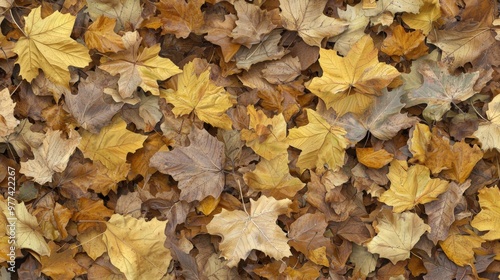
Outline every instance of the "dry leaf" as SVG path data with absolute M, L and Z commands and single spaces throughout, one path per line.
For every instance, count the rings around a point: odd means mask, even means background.
M 495 186 L 490 188 L 484 188 L 480 190 L 478 195 L 479 201 L 481 207 L 481 211 L 475 216 L 471 223 L 471 225 L 481 231 L 489 231 L 480 237 L 486 240 L 493 240 L 500 239 L 500 231 L 498 227 L 496 221 L 500 220 L 500 211 L 498 203 L 500 199 L 500 190 Z
M 8 136 L 14 132 L 19 122 L 14 116 L 14 112 L 15 104 L 11 99 L 9 90 L 6 88 L 0 91 L 0 111 L 1 109 L 0 118 L 0 137 Z
M 173 34 L 178 38 L 187 38 L 191 32 L 199 33 L 204 23 L 203 14 L 200 7 L 204 4 L 204 0 L 192 0 L 188 1 L 180 0 L 162 0 L 155 5 L 160 12 L 159 22 L 160 21 L 163 35 L 168 33 Z
M 256 5 L 248 3 L 243 0 L 238 0 L 233 4 L 238 16 L 238 20 L 235 21 L 236 27 L 232 30 L 231 37 L 233 38 L 232 42 L 251 48 L 251 46 L 260 42 L 264 36 L 273 30 L 277 26 L 272 21 L 272 14 L 266 10 L 262 10 Z
M 110 52 L 117 52 L 125 49 L 125 46 L 123 42 L 121 37 L 113 31 L 116 23 L 116 18 L 109 18 L 102 15 L 97 18 L 97 20 L 90 25 L 85 33 L 85 42 L 89 48 L 93 48 L 103 53 Z
M 50 250 L 51 251 L 50 256 L 41 256 L 40 261 L 42 265 L 42 269 L 41 272 L 55 279 L 69 280 L 73 279 L 77 276 L 85 274 L 86 270 L 76 262 L 74 258 L 77 252 L 77 248 L 59 248 L 52 240 L 49 244 Z
M 473 136 L 477 138 L 480 141 L 482 150 L 485 151 L 493 149 L 500 151 L 500 97 L 498 94 L 488 105 L 488 110 L 486 111 L 486 115 L 488 119 L 488 122 L 484 122 L 479 125 L 478 129 L 474 132 Z
M 141 12 L 140 1 L 132 0 L 117 0 L 113 1 L 91 0 L 87 0 L 87 11 L 94 22 L 101 16 L 105 16 L 109 18 L 117 19 L 117 24 L 114 31 L 118 31 L 124 29 L 129 30 L 129 25 L 136 26 L 141 20 Z

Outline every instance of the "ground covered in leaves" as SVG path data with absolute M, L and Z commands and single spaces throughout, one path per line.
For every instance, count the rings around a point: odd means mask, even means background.
M 500 192 L 498 185 L 500 162 L 500 57 L 497 1 L 489 0 L 225 0 L 86 0 L 59 0 L 39 2 L 28 0 L 0 0 L 0 176 L 2 196 L 0 200 L 0 257 L 2 278 L 12 271 L 22 279 L 360 279 L 453 279 L 496 279 L 500 273 Z

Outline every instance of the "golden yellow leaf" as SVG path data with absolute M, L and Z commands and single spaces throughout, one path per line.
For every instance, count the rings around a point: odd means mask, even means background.
M 142 219 L 136 219 L 130 216 L 123 216 L 115 213 L 106 224 L 107 228 L 102 238 L 106 246 L 112 264 L 122 271 L 128 279 L 161 279 L 166 272 L 172 258 L 170 251 L 164 247 L 166 237 L 164 233 L 167 221 L 161 222 L 155 218 L 148 222 Z
M 25 20 L 24 36 L 18 39 L 13 51 L 18 54 L 18 58 L 17 62 L 20 66 L 20 75 L 29 82 L 30 82 L 39 75 L 39 69 L 42 69 L 46 77 L 54 83 L 69 87 L 70 75 L 68 66 L 83 67 L 87 66 L 91 59 L 88 53 L 88 49 L 75 41 L 70 37 L 76 17 L 69 14 L 62 14 L 57 11 L 43 19 L 41 17 L 41 6 L 32 10 Z
M 174 105 L 173 113 L 177 116 L 186 115 L 192 112 L 201 120 L 214 126 L 229 130 L 232 126 L 232 122 L 226 112 L 233 104 L 230 94 L 226 92 L 224 88 L 216 85 L 210 78 L 210 69 L 207 69 L 198 75 L 195 72 L 195 67 L 198 62 L 196 61 L 185 64 L 183 72 L 172 79 L 178 84 L 175 92 L 169 91 L 163 91 L 162 94 L 167 101 Z
M 393 58 L 393 60 L 398 62 L 402 59 L 409 60 L 414 60 L 428 53 L 428 48 L 425 43 L 425 38 L 421 31 L 405 32 L 404 28 L 400 25 L 395 26 L 392 31 L 392 32 L 389 36 L 385 38 L 381 47 L 381 51 L 387 54 Z
M 21 162 L 21 167 L 20 172 L 30 177 L 33 177 L 35 182 L 40 184 L 44 184 L 48 182 L 52 182 L 52 175 L 56 172 L 63 172 L 66 168 L 70 157 L 73 153 L 80 142 L 81 138 L 77 132 L 72 129 L 69 134 L 69 139 L 65 139 L 61 138 L 62 132 L 58 130 L 54 131 L 49 129 L 42 143 L 39 147 L 33 147 L 32 150 L 35 158 L 26 162 Z
M 499 188 L 496 186 L 489 188 L 484 188 L 480 190 L 478 195 L 479 203 L 481 207 L 481 211 L 475 216 L 471 223 L 472 226 L 481 231 L 489 231 L 480 237 L 486 240 L 495 240 L 500 239 L 500 227 L 498 227 L 498 221 L 500 221 L 500 192 Z
M 432 179 L 430 177 L 430 170 L 426 167 L 418 164 L 408 168 L 407 162 L 405 161 L 394 160 L 389 167 L 389 172 L 387 176 L 391 183 L 390 189 L 383 193 L 379 199 L 382 202 L 393 207 L 394 212 L 399 213 L 412 208 L 419 204 L 424 204 L 437 199 L 439 195 L 447 190 L 448 186 L 448 181 L 439 179 L 438 178 Z
M 484 122 L 479 125 L 478 129 L 474 132 L 473 136 L 477 138 L 480 141 L 482 150 L 485 151 L 492 149 L 497 149 L 495 150 L 500 151 L 500 95 L 496 95 L 493 99 L 488 105 L 488 109 L 486 113 L 489 122 Z
M 223 238 L 219 246 L 222 256 L 228 260 L 227 266 L 232 267 L 237 265 L 240 259 L 246 259 L 253 249 L 262 251 L 269 256 L 279 260 L 285 257 L 292 255 L 285 232 L 276 224 L 276 220 L 279 215 L 284 214 L 288 211 L 288 207 L 291 203 L 290 199 L 277 200 L 271 197 L 262 196 L 256 201 L 250 199 L 250 207 L 249 212 L 239 210 L 231 211 L 223 209 L 221 213 L 214 216 L 213 220 L 206 227 L 210 234 L 222 236 Z
M 126 129 L 127 124 L 124 120 L 116 116 L 111 124 L 101 129 L 100 134 L 93 134 L 84 130 L 81 133 L 82 139 L 78 147 L 86 157 L 91 159 L 94 161 L 99 161 L 110 170 L 114 170 L 126 162 L 127 154 L 133 152 L 142 147 L 143 143 L 147 137 L 130 131 Z
M 284 28 L 290 30 L 297 31 L 299 35 L 308 45 L 320 47 L 323 39 L 335 36 L 343 32 L 347 27 L 347 23 L 341 20 L 326 16 L 323 13 L 328 0 L 284 0 L 280 2 L 282 23 Z
M 40 262 L 42 266 L 41 271 L 42 273 L 55 279 L 68 280 L 74 279 L 76 276 L 81 275 L 86 273 L 86 269 L 78 264 L 75 260 L 74 257 L 78 251 L 76 247 L 65 248 L 61 248 L 52 241 L 49 243 L 50 251 L 51 251 L 50 256 L 40 256 Z
M 274 197 L 278 199 L 285 198 L 291 198 L 301 189 L 306 185 L 298 179 L 290 175 L 288 165 L 288 153 L 283 154 L 278 156 L 271 160 L 262 159 L 257 165 L 254 171 L 245 173 L 243 177 L 246 184 L 254 191 L 260 191 L 265 195 Z
M 0 91 L 0 137 L 4 137 L 9 135 L 13 133 L 15 129 L 19 122 L 14 116 L 14 112 L 15 104 L 11 98 L 10 93 L 8 88 L 4 88 L 4 89 Z
M 381 168 L 389 163 L 394 159 L 394 155 L 388 152 L 384 149 L 382 149 L 375 151 L 374 148 L 356 148 L 356 155 L 359 162 L 368 167 L 377 169 Z
M 418 30 L 422 30 L 423 34 L 426 35 L 432 30 L 433 26 L 433 22 L 440 18 L 441 12 L 439 0 L 423 0 L 424 4 L 423 5 L 418 13 L 403 13 L 402 18 L 403 20 L 410 28 Z
M 15 46 L 15 43 L 11 41 L 7 40 L 7 39 L 4 35 L 0 33 L 0 42 L 1 48 L 0 55 L 0 59 L 7 59 L 15 56 L 16 54 L 13 50 Z M 0 23 L 1 21 L 1 15 L 0 17 Z
M 103 56 L 99 68 L 113 75 L 119 74 L 118 87 L 120 95 L 123 99 L 131 98 L 139 85 L 145 91 L 149 91 L 154 95 L 159 95 L 159 92 L 157 80 L 164 80 L 182 71 L 169 59 L 165 58 L 159 56 L 160 44 L 157 44 L 151 47 L 147 47 L 141 50 L 140 47 L 141 39 L 137 31 L 129 34 L 127 38 L 130 42 L 126 46 L 126 50 L 107 56 Z
M 286 141 L 286 130 L 287 126 L 282 113 L 271 118 L 267 117 L 262 110 L 257 111 L 252 104 L 247 107 L 247 112 L 249 116 L 249 129 L 242 129 L 241 134 L 241 139 L 245 141 L 247 146 L 252 148 L 257 154 L 268 160 L 270 160 L 282 154 L 287 154 L 288 143 Z
M 393 79 L 400 75 L 396 68 L 378 61 L 378 51 L 374 46 L 373 40 L 367 35 L 361 38 L 352 48 L 345 57 L 341 57 L 333 50 L 320 49 L 320 56 L 319 60 L 323 73 L 322 77 L 313 78 L 306 87 L 325 102 L 328 108 L 332 108 L 341 116 L 348 112 L 359 114 L 366 110 L 372 102 L 374 95 L 379 95 L 381 90 L 389 85 Z
M 110 52 L 117 52 L 125 49 L 125 46 L 123 42 L 121 37 L 113 31 L 116 23 L 116 19 L 112 19 L 102 15 L 97 18 L 97 20 L 90 25 L 85 33 L 85 41 L 88 47 L 95 49 L 103 53 Z
M 469 234 L 465 234 L 461 233 L 459 228 L 455 225 L 452 225 L 448 237 L 444 241 L 440 241 L 439 243 L 444 252 L 451 261 L 460 266 L 470 265 L 473 266 L 475 262 L 474 253 L 473 249 L 481 247 L 481 244 L 486 241 L 478 236 L 472 231 L 468 231 Z
M 452 163 L 452 168 L 448 170 L 445 170 L 441 173 L 445 178 L 454 180 L 460 183 L 465 182 L 478 162 L 483 158 L 483 153 L 480 148 L 476 144 L 472 147 L 463 140 L 461 142 L 457 142 L 453 145 L 452 150 L 455 157 Z
M 306 109 L 309 123 L 302 127 L 290 129 L 288 137 L 288 143 L 292 146 L 302 150 L 297 163 L 302 172 L 306 169 L 311 169 L 316 168 L 316 171 L 321 173 L 327 169 L 335 171 L 344 165 L 345 150 L 348 145 L 348 141 L 345 137 L 346 131 L 342 128 L 338 126 L 332 126 L 320 115 L 315 111 L 310 109 Z
M 389 209 L 382 209 L 377 218 L 377 223 L 374 227 L 378 234 L 373 239 L 366 244 L 369 252 L 380 255 L 380 257 L 387 258 L 394 264 L 410 257 L 410 251 L 420 238 L 426 231 L 430 231 L 430 227 L 416 214 L 411 212 L 398 213 L 394 213 Z

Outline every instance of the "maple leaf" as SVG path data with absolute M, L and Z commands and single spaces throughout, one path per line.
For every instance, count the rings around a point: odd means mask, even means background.
M 247 146 L 252 148 L 257 154 L 268 160 L 271 160 L 276 157 L 283 154 L 287 154 L 288 143 L 286 141 L 286 128 L 287 126 L 284 118 L 282 114 L 277 115 L 269 119 L 261 110 L 257 111 L 252 104 L 247 107 L 247 112 L 249 116 L 249 129 L 241 129 L 241 139 L 245 141 Z
M 433 201 L 424 205 L 426 214 L 428 215 L 428 222 L 431 230 L 427 235 L 436 245 L 439 240 L 445 240 L 448 236 L 450 227 L 455 220 L 454 209 L 460 203 L 460 199 L 465 190 L 471 186 L 470 179 L 464 183 L 460 185 L 454 182 L 451 182 L 447 190 L 439 196 L 437 200 Z
M 437 199 L 437 196 L 446 191 L 448 187 L 448 182 L 437 178 L 435 179 L 431 179 L 429 170 L 427 167 L 420 165 L 414 165 L 408 168 L 407 161 L 402 161 L 394 160 L 389 167 L 389 173 L 387 176 L 391 183 L 390 189 L 383 193 L 379 199 L 382 202 L 393 207 L 394 212 L 399 213 L 412 208 L 419 204 L 424 204 Z
M 360 3 L 354 6 L 347 5 L 345 11 L 339 8 L 337 11 L 340 19 L 345 20 L 348 24 L 347 29 L 339 35 L 338 35 L 328 40 L 335 42 L 334 49 L 338 51 L 342 55 L 346 55 L 355 43 L 365 35 L 364 31 L 369 22 L 369 18 L 365 17 L 362 8 L 363 4 Z
M 233 103 L 230 94 L 226 92 L 224 88 L 216 85 L 210 78 L 210 69 L 208 68 L 200 74 L 195 73 L 195 68 L 199 62 L 198 60 L 187 63 L 184 67 L 182 73 L 173 78 L 177 86 L 175 93 L 170 90 L 166 91 L 162 91 L 162 97 L 170 103 L 174 105 L 173 112 L 176 116 L 188 115 L 192 112 L 201 120 L 214 126 L 229 130 L 232 125 L 232 121 L 226 113 L 227 109 L 232 107 Z
M 377 217 L 377 223 L 375 227 L 377 234 L 374 238 L 367 243 L 366 246 L 369 252 L 380 255 L 380 257 L 387 258 L 394 264 L 410 257 L 410 251 L 426 231 L 430 231 L 430 227 L 424 223 L 424 222 L 417 214 L 409 212 L 398 213 L 394 213 L 389 209 L 382 209 Z
M 288 30 L 297 31 L 300 36 L 308 45 L 321 47 L 321 41 L 326 38 L 335 36 L 343 32 L 346 28 L 346 23 L 337 19 L 329 17 L 323 14 L 323 11 L 327 3 L 327 0 L 284 0 L 280 2 L 281 15 L 283 27 Z
M 289 244 L 297 250 L 301 252 L 311 260 L 315 259 L 314 253 L 323 249 L 327 250 L 327 247 L 331 247 L 330 239 L 323 236 L 328 225 L 324 214 L 319 212 L 314 214 L 307 213 L 297 219 L 290 225 L 289 238 Z M 321 258 L 316 258 L 321 261 L 315 263 L 321 264 L 322 259 L 329 263 L 325 253 Z
M 94 161 L 100 161 L 108 170 L 116 170 L 120 165 L 125 163 L 127 154 L 133 152 L 142 147 L 142 144 L 147 137 L 142 135 L 131 132 L 126 129 L 127 123 L 120 118 L 115 117 L 111 124 L 101 129 L 100 134 L 93 134 L 87 131 L 83 130 L 81 134 L 82 139 L 78 147 L 86 157 L 91 159 Z
M 14 116 L 14 112 L 15 104 L 12 100 L 8 88 L 4 88 L 4 89 L 0 91 L 0 137 L 8 136 L 14 132 L 16 127 L 20 122 Z
M 241 45 L 239 44 L 233 43 L 230 36 L 232 31 L 236 26 L 236 16 L 232 14 L 224 15 L 224 20 L 215 19 L 211 21 L 207 22 L 207 34 L 204 38 L 213 44 L 220 45 L 225 62 L 229 62 L 233 56 L 237 53 Z
M 79 144 L 81 139 L 76 131 L 72 130 L 69 135 L 68 139 L 61 138 L 62 132 L 49 130 L 46 134 L 41 146 L 37 147 L 33 151 L 35 158 L 26 162 L 22 162 L 20 172 L 28 176 L 33 177 L 35 182 L 42 184 L 52 181 L 52 175 L 56 172 L 61 172 L 65 170 L 70 157 L 73 153 Z
M 440 2 L 437 0 L 423 0 L 423 6 L 421 6 L 418 13 L 403 13 L 402 18 L 403 20 L 410 28 L 418 30 L 422 30 L 424 35 L 428 35 L 433 27 L 433 22 L 439 19 L 441 15 Z
M 116 0 L 112 1 L 94 0 L 88 0 L 86 12 L 88 12 L 91 18 L 94 22 L 101 16 L 107 16 L 105 17 L 116 19 L 117 23 L 115 30 L 116 32 L 125 28 L 125 29 L 129 30 L 128 25 L 135 26 L 141 21 L 141 5 L 140 1 L 134 0 Z
M 150 91 L 154 95 L 159 95 L 157 80 L 164 80 L 172 76 L 182 72 L 170 59 L 163 58 L 158 55 L 161 47 L 157 44 L 151 47 L 140 50 L 141 39 L 137 31 L 129 34 L 128 40 L 130 40 L 130 44 L 126 45 L 127 49 L 123 51 L 101 58 L 101 64 L 97 67 L 113 75 L 120 75 L 118 82 L 119 92 L 122 98 L 131 98 L 138 85 L 146 91 Z
M 427 105 L 423 113 L 424 117 L 438 122 L 446 112 L 450 110 L 452 103 L 456 104 L 469 98 L 475 93 L 473 87 L 479 77 L 479 72 L 468 73 L 457 76 L 450 75 L 445 66 L 437 62 L 427 61 L 423 61 L 417 70 L 423 75 L 424 81 L 421 87 L 409 92 L 404 101 L 407 107 L 410 107 L 419 104 L 426 103 Z
M 374 98 L 374 100 L 370 107 L 364 112 L 362 116 L 358 116 L 351 113 L 348 113 L 339 120 L 342 125 L 348 132 L 346 136 L 349 140 L 355 143 L 358 142 L 364 138 L 368 132 L 380 140 L 389 140 L 395 136 L 400 130 L 408 128 L 418 122 L 418 118 L 412 117 L 408 117 L 406 113 L 401 113 L 401 109 L 405 107 L 405 103 L 401 103 L 401 98 L 405 92 L 400 87 L 390 92 L 384 89 L 381 95 Z
M 225 156 L 223 143 L 219 141 L 205 130 L 194 129 L 189 136 L 190 146 L 186 147 L 177 147 L 168 152 L 157 152 L 150 160 L 150 166 L 156 168 L 160 172 L 171 175 L 175 180 L 179 181 L 178 189 L 181 189 L 180 199 L 190 202 L 196 200 L 201 201 L 209 195 L 215 198 L 219 197 L 224 187 L 224 178 L 223 169 Z
M 272 13 L 266 10 L 262 10 L 256 5 L 248 3 L 242 0 L 238 0 L 233 4 L 238 16 L 238 20 L 235 22 L 236 26 L 232 31 L 231 36 L 233 38 L 232 42 L 240 44 L 250 49 L 251 45 L 259 43 L 265 35 L 272 31 L 276 26 L 272 21 Z
M 497 222 L 500 218 L 500 211 L 498 203 L 500 200 L 500 192 L 499 187 L 495 186 L 490 188 L 484 188 L 480 190 L 478 195 L 479 203 L 481 207 L 481 211 L 475 216 L 471 223 L 473 227 L 481 231 L 489 231 L 480 237 L 486 240 L 495 240 L 500 239 L 500 230 L 497 225 Z
M 285 257 L 292 255 L 289 247 L 287 243 L 288 239 L 282 229 L 276 224 L 276 220 L 279 215 L 287 213 L 288 207 L 291 203 L 290 199 L 277 200 L 271 197 L 262 196 L 256 201 L 250 198 L 250 212 L 238 210 L 230 211 L 223 209 L 221 213 L 214 216 L 211 222 L 206 225 L 208 233 L 224 237 L 219 245 L 222 256 L 228 260 L 227 266 L 232 267 L 237 265 L 240 259 L 246 259 L 253 249 L 260 250 L 269 256 L 279 260 Z
M 102 237 L 112 264 L 118 268 L 129 279 L 160 279 L 166 272 L 172 258 L 170 251 L 164 245 L 166 237 L 164 233 L 167 221 L 161 222 L 155 218 L 147 222 L 142 219 L 136 219 L 130 216 L 123 216 L 115 213 L 106 224 L 107 228 Z
M 306 185 L 298 179 L 290 175 L 288 167 L 288 153 L 279 155 L 271 160 L 261 159 L 261 160 L 253 171 L 245 173 L 243 176 L 245 182 L 253 191 L 261 191 L 263 195 L 274 197 L 278 199 L 287 198 L 291 198 Z
M 103 53 L 110 52 L 117 52 L 125 49 L 125 46 L 123 42 L 121 37 L 113 31 L 114 27 L 116 23 L 116 19 L 112 19 L 102 15 L 97 18 L 97 20 L 90 25 L 85 33 L 85 42 L 89 48 L 93 48 Z
M 51 252 L 49 256 L 40 256 L 40 262 L 42 266 L 41 272 L 55 279 L 70 280 L 75 278 L 76 276 L 81 275 L 86 273 L 86 269 L 77 263 L 74 258 L 77 252 L 78 252 L 77 248 L 70 248 L 62 249 L 53 242 L 52 241 L 48 244 Z
M 367 251 L 365 247 L 355 244 L 353 244 L 352 252 L 350 256 L 349 261 L 355 264 L 353 272 L 353 277 L 356 277 L 356 275 L 363 277 L 367 277 L 370 272 L 375 271 L 377 259 L 378 261 L 378 256 Z
M 302 150 L 296 165 L 300 168 L 302 173 L 306 169 L 316 168 L 317 172 L 322 173 L 325 169 L 325 163 L 328 169 L 335 171 L 344 165 L 345 150 L 350 142 L 345 138 L 346 132 L 342 127 L 330 125 L 323 117 L 313 110 L 306 109 L 309 123 L 302 127 L 290 129 L 288 137 L 288 143 L 292 146 Z
M 374 148 L 356 148 L 356 155 L 359 162 L 368 167 L 377 169 L 381 168 L 389 163 L 394 159 L 394 155 L 389 153 L 384 149 L 377 150 L 376 152 Z
M 451 227 L 448 237 L 443 241 L 439 242 L 440 246 L 451 261 L 460 266 L 469 265 L 473 266 L 475 261 L 473 249 L 480 248 L 482 243 L 485 241 L 471 230 L 465 230 L 466 234 L 462 233 L 458 227 L 455 225 Z
M 124 103 L 116 103 L 108 96 L 104 94 L 105 88 L 109 87 L 116 83 L 117 80 L 102 70 L 96 69 L 96 72 L 88 72 L 87 79 L 80 81 L 77 95 L 69 94 L 65 95 L 65 102 L 67 109 L 80 125 L 80 126 L 93 133 L 99 133 L 102 127 L 106 126 L 111 122 L 112 118 L 122 107 Z
M 357 42 L 345 57 L 341 57 L 333 50 L 320 49 L 320 56 L 319 61 L 323 71 L 322 77 L 317 77 L 312 79 L 307 86 L 308 89 L 324 101 L 328 108 L 332 108 L 341 116 L 348 112 L 352 112 L 356 114 L 362 113 L 373 101 L 373 95 L 379 95 L 379 91 L 389 85 L 393 79 L 400 75 L 394 67 L 378 61 L 378 51 L 374 46 L 373 41 L 367 34 Z
M 399 62 L 403 58 L 406 60 L 413 60 L 418 58 L 428 53 L 428 48 L 425 44 L 425 38 L 421 31 L 405 32 L 404 28 L 400 25 L 398 25 L 392 29 L 392 33 L 387 37 L 385 38 L 382 46 L 381 51 L 391 56 L 392 60 Z
M 20 75 L 29 82 L 38 76 L 40 68 L 48 79 L 55 83 L 68 87 L 70 79 L 69 66 L 82 67 L 87 66 L 91 59 L 88 53 L 88 49 L 75 41 L 70 37 L 76 17 L 69 14 L 62 14 L 57 11 L 42 19 L 41 14 L 41 6 L 32 10 L 25 19 L 24 35 L 17 42 L 13 51 L 18 54 L 18 58 L 17 62 L 20 66 Z
M 201 7 L 204 3 L 204 0 L 193 0 L 189 1 L 179 0 L 162 0 L 155 5 L 160 12 L 160 19 L 162 30 L 162 34 L 172 33 L 178 38 L 187 38 L 191 32 L 199 33 L 202 26 L 203 26 L 204 22 L 203 12 L 201 11 Z
M 486 151 L 488 150 L 495 149 L 500 152 L 500 95 L 496 95 L 488 104 L 488 110 L 486 111 L 486 115 L 488 119 L 488 122 L 484 122 L 479 125 L 478 129 L 474 132 L 473 136 L 477 138 L 480 141 L 482 150 Z

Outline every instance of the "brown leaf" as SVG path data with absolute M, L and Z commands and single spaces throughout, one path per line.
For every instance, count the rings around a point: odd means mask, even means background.
M 62 249 L 53 242 L 51 241 L 49 245 L 51 251 L 50 256 L 41 256 L 40 261 L 42 265 L 41 272 L 55 279 L 70 280 L 76 276 L 81 275 L 85 273 L 85 269 L 78 264 L 73 258 L 77 252 L 77 248 L 66 248 Z
M 262 10 L 256 5 L 248 3 L 243 0 L 238 0 L 233 4 L 238 16 L 238 20 L 236 20 L 236 27 L 232 30 L 231 37 L 233 38 L 232 42 L 243 45 L 250 49 L 252 45 L 261 42 L 265 35 L 271 32 L 276 26 L 272 21 L 273 13 L 277 12 L 277 10 L 270 11 Z

